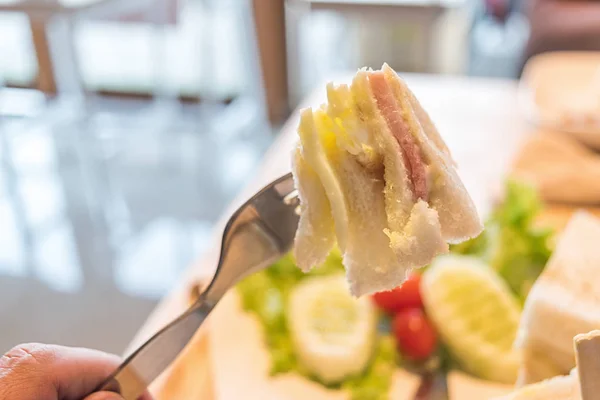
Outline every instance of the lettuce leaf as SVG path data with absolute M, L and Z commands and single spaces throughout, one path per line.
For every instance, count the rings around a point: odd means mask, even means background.
M 492 266 L 499 273 L 519 299 L 524 302 L 529 290 L 544 268 L 551 254 L 550 241 L 552 234 L 552 230 L 536 226 L 536 218 L 541 210 L 542 204 L 534 188 L 515 180 L 507 180 L 505 188 L 505 198 L 493 211 L 485 225 L 485 230 L 480 236 L 469 241 L 453 246 L 452 251 L 456 253 L 478 256 Z
M 365 372 L 359 376 L 349 378 L 341 384 L 341 388 L 350 391 L 350 400 L 387 400 L 389 397 L 389 389 L 392 383 L 393 373 L 396 368 L 399 356 L 394 338 L 389 335 L 382 335 L 377 344 L 373 358 L 373 360 Z

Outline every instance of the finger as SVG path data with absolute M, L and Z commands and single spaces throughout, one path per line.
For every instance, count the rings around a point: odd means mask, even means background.
M 97 392 L 85 398 L 84 400 L 125 400 L 119 394 L 112 392 Z
M 84 400 L 125 400 L 119 394 L 112 392 L 97 392 L 85 398 Z M 145 392 L 138 400 L 153 400 L 149 393 Z
M 79 399 L 93 391 L 119 364 L 119 358 L 102 352 L 93 350 L 41 344 L 28 344 L 15 347 L 0 359 L 0 398 L 30 400 L 74 400 Z

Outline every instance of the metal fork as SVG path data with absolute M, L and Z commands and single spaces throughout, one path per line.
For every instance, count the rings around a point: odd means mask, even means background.
M 298 200 L 291 174 L 287 174 L 262 189 L 236 211 L 229 220 L 224 231 L 219 262 L 214 277 L 207 288 L 187 311 L 157 333 L 126 359 L 115 372 L 100 385 L 96 391 L 104 390 L 117 391 L 127 400 L 136 400 L 145 392 L 147 387 L 161 372 L 165 370 L 183 349 L 225 293 L 242 278 L 270 265 L 288 252 L 292 246 L 299 219 L 297 210 Z
M 440 368 L 433 371 L 421 374 L 420 384 L 412 400 L 448 400 L 449 398 L 447 376 L 447 371 Z

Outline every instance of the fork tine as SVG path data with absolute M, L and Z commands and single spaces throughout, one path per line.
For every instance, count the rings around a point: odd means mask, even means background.
M 294 205 L 298 204 L 299 199 L 298 196 L 298 191 L 296 190 L 294 190 L 285 196 L 283 200 L 284 204 L 289 205 Z

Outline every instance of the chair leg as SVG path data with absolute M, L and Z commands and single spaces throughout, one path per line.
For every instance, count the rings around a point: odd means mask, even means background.
M 288 86 L 288 75 L 286 33 L 285 0 L 275 0 L 269 1 L 267 6 L 263 0 L 251 0 L 254 23 L 254 28 L 256 32 L 257 52 L 259 57 L 269 119 L 272 124 L 282 122 L 289 115 Z
M 103 159 L 103 142 L 97 138 L 92 121 L 92 111 L 89 106 L 82 80 L 75 45 L 74 28 L 75 20 L 67 16 L 58 15 L 47 22 L 47 34 L 51 60 L 55 72 L 54 76 L 57 90 L 57 105 L 56 112 L 65 114 L 65 117 L 54 121 L 54 129 L 68 129 L 72 136 L 84 184 L 89 188 L 86 192 L 90 218 L 96 226 L 104 226 L 110 222 L 107 217 L 115 194 L 108 175 L 107 166 Z
M 62 15 L 57 15 L 48 21 L 46 27 L 50 57 L 54 70 L 54 79 L 56 84 L 57 94 L 59 99 L 63 96 L 71 100 L 76 107 L 82 107 L 85 112 L 85 94 L 83 85 L 75 46 L 74 35 L 74 20 L 68 16 Z
M 97 152 L 89 143 L 93 138 L 89 131 L 91 128 L 85 96 L 80 73 L 74 39 L 74 20 L 61 14 L 53 17 L 46 22 L 46 36 L 48 40 L 49 55 L 54 72 L 53 76 L 56 87 L 57 99 L 52 110 L 52 114 L 60 114 L 60 117 L 54 116 L 52 123 L 54 129 L 66 129 L 73 137 L 74 147 L 83 178 L 88 189 L 86 194 L 90 219 L 98 223 L 102 219 L 97 210 L 101 209 L 104 192 L 100 189 L 96 178 L 94 157 Z
M 200 84 L 200 101 L 198 113 L 198 131 L 203 132 L 210 131 L 212 122 L 215 115 L 221 111 L 214 86 L 215 79 L 214 72 L 216 68 L 215 55 L 213 51 L 214 27 L 213 15 L 215 6 L 213 0 L 201 0 L 203 27 L 197 30 L 199 34 L 197 54 L 201 57 L 199 61 L 199 70 L 201 73 L 198 77 Z
M 295 106 L 301 101 L 303 93 L 303 75 L 300 70 L 301 62 L 300 36 L 301 23 L 302 19 L 310 15 L 310 6 L 308 2 L 298 1 L 292 1 L 286 0 L 285 9 L 286 42 L 287 48 L 287 55 L 289 99 L 290 105 Z
M 146 16 L 148 21 L 153 25 L 152 28 L 151 40 L 153 41 L 153 58 L 152 62 L 153 66 L 154 84 L 154 110 L 161 121 L 163 126 L 172 121 L 179 105 L 177 92 L 177 88 L 172 87 L 169 82 L 168 77 L 168 68 L 169 64 L 168 51 L 168 42 L 167 31 L 170 20 L 170 0 L 155 0 L 153 5 L 148 11 Z
M 0 168 L 4 169 L 5 173 L 6 183 L 5 181 L 6 194 L 14 214 L 17 226 L 23 246 L 23 260 L 26 271 L 30 274 L 34 264 L 34 259 L 33 259 L 35 243 L 35 238 L 27 217 L 24 200 L 19 190 L 19 176 L 15 169 L 12 152 L 10 150 L 11 144 L 8 139 L 6 127 L 6 117 L 0 113 Z M 0 94 L 3 87 L 2 77 L 0 75 Z
M 47 19 L 44 17 L 42 18 L 31 16 L 29 18 L 29 22 L 35 54 L 37 58 L 38 72 L 36 85 L 37 89 L 45 93 L 56 94 L 56 85 L 54 79 L 53 67 L 48 47 L 48 40 L 46 27 L 47 23 Z
M 248 62 L 249 93 L 256 105 L 256 116 L 259 128 L 268 130 L 269 124 L 267 105 L 267 100 L 265 92 L 263 72 L 260 60 L 260 53 L 255 22 L 254 10 L 250 1 L 242 1 L 239 8 L 240 18 L 243 28 L 242 32 L 246 42 L 243 48 L 245 51 L 245 57 Z

